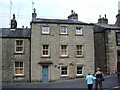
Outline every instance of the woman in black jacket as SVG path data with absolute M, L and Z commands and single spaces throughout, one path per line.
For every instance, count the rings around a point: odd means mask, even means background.
M 99 69 L 101 68 L 97 68 L 97 72 L 95 73 L 96 81 L 96 86 L 95 84 L 96 90 L 98 89 L 98 84 L 101 90 L 102 88 L 102 83 L 103 79 L 102 81 L 103 77 L 103 72 Z

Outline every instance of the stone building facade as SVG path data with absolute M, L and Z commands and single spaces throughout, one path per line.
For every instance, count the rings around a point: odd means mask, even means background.
M 14 20 L 10 20 L 13 21 L 13 22 L 11 22 L 13 25 L 11 25 L 11 28 L 4 28 L 0 29 L 0 32 L 3 34 L 0 34 L 0 40 L 2 41 L 1 45 L 2 43 L 2 51 L 1 49 L 2 53 L 2 81 L 5 82 L 23 81 L 24 81 L 28 82 L 30 79 L 30 29 L 28 28 L 17 28 L 16 24 L 13 23 L 15 22 L 16 23 L 16 22 L 15 18 L 13 18 Z
M 115 74 L 115 72 L 117 69 L 117 63 L 119 60 L 119 53 L 120 47 L 118 43 L 118 40 L 120 31 L 120 27 L 113 26 L 109 25 L 99 24 L 95 24 L 94 31 L 95 29 L 94 33 L 94 37 L 95 49 L 95 68 L 99 67 L 105 74 Z
M 87 75 L 88 72 L 94 73 L 95 68 L 94 63 L 94 44 L 93 25 L 78 21 L 78 15 L 72 11 L 71 15 L 65 20 L 59 19 L 49 19 L 33 18 L 31 24 L 31 49 L 31 80 L 34 81 L 44 81 L 42 82 L 53 81 L 62 79 L 66 79 L 75 78 Z

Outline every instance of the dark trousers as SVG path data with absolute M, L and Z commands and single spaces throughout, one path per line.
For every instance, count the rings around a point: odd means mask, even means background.
M 102 90 L 102 80 L 100 79 L 96 79 L 95 88 L 97 90 L 99 85 L 100 89 L 101 90 Z
M 93 84 L 88 84 L 88 90 L 92 90 Z

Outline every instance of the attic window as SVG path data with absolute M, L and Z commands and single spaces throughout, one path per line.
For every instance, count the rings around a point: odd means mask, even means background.
M 42 26 L 42 34 L 49 34 L 49 28 L 50 30 L 49 26 Z
M 67 34 L 67 27 L 65 26 L 61 26 L 60 29 L 60 34 Z
M 82 33 L 82 27 L 76 27 L 76 33 L 77 35 L 81 35 Z
M 23 53 L 24 48 L 24 44 L 23 40 L 16 40 L 15 44 L 16 48 L 15 46 L 15 52 L 18 53 Z

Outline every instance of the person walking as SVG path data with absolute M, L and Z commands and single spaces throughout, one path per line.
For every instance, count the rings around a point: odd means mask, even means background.
M 97 68 L 97 70 L 95 74 L 96 80 L 95 85 L 95 89 L 97 90 L 98 88 L 98 84 L 100 88 L 100 90 L 102 90 L 102 86 L 103 76 L 103 72 L 99 69 L 101 68 Z
M 86 77 L 87 84 L 88 88 L 88 90 L 92 90 L 93 85 L 94 81 L 94 80 L 97 78 L 92 75 L 91 75 L 90 71 Z

